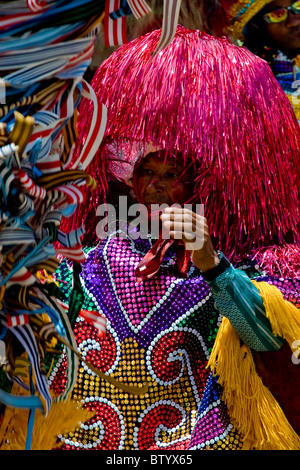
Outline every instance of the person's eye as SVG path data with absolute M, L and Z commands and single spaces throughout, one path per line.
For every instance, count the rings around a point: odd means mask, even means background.
M 169 178 L 178 178 L 179 175 L 176 173 L 172 172 L 168 172 L 166 176 Z
M 153 173 L 153 171 L 151 169 L 143 168 L 141 173 L 143 174 L 141 175 L 152 175 Z

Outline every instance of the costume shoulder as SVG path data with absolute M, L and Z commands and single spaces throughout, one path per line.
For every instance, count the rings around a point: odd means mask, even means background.
M 60 291 L 60 300 L 63 301 L 66 308 L 71 325 L 73 326 L 81 310 L 97 310 L 96 306 L 86 290 L 81 280 L 82 273 L 84 266 L 93 256 L 96 247 L 85 247 L 84 250 L 86 257 L 86 261 L 82 264 L 76 263 L 64 258 L 62 258 L 58 267 L 53 277 Z

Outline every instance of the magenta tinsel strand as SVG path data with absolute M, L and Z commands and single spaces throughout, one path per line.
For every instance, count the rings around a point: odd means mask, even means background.
M 108 108 L 108 121 L 104 141 L 89 171 L 99 182 L 98 201 L 105 197 L 107 177 L 125 177 L 125 165 L 110 162 L 112 153 L 106 143 L 117 143 L 127 162 L 127 172 L 132 171 L 136 155 L 135 144 L 145 142 L 170 150 L 182 151 L 183 158 L 192 157 L 200 164 L 195 180 L 217 246 L 236 258 L 255 249 L 274 244 L 291 242 L 299 243 L 300 197 L 298 185 L 300 174 L 300 131 L 290 103 L 266 63 L 243 48 L 232 45 L 225 38 L 217 39 L 202 32 L 187 30 L 179 26 L 172 44 L 153 58 L 152 54 L 160 37 L 160 30 L 152 32 L 121 47 L 104 62 L 95 75 L 92 84 L 98 97 Z M 78 144 L 75 155 L 79 152 L 89 129 L 91 116 L 90 103 L 85 100 L 80 107 Z

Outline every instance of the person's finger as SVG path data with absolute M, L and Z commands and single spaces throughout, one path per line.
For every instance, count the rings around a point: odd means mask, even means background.
M 179 212 L 169 212 L 161 214 L 161 220 L 164 224 L 165 221 L 170 221 L 188 223 L 193 223 L 194 227 L 198 226 L 202 227 L 207 224 L 207 222 L 206 218 L 198 214 L 196 214 L 191 211 L 183 211 Z
M 188 220 L 182 219 L 184 220 L 178 219 L 173 220 L 163 219 L 162 221 L 162 225 L 165 230 L 182 231 L 191 234 L 196 234 L 199 236 L 203 236 L 208 235 L 208 228 L 203 219 L 195 221 L 189 218 Z

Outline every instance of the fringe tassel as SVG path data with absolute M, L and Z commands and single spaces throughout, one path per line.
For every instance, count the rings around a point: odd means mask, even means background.
M 208 365 L 212 372 L 218 379 L 223 388 L 223 399 L 227 406 L 233 424 L 244 438 L 244 449 L 267 450 L 300 450 L 300 439 L 287 420 L 280 406 L 271 393 L 264 385 L 261 379 L 256 372 L 255 365 L 250 349 L 245 345 L 240 345 L 240 339 L 227 318 L 223 318 Z M 262 296 L 268 317 L 274 330 L 274 334 L 282 336 L 291 344 L 300 335 L 300 312 L 289 302 L 284 300 L 281 293 L 274 287 L 262 282 L 258 283 L 254 281 Z
M 58 441 L 58 435 L 70 433 L 83 422 L 90 420 L 95 413 L 86 409 L 82 408 L 81 404 L 69 399 L 65 401 L 54 402 L 46 418 L 41 412 L 36 411 L 35 415 L 31 445 L 31 450 L 51 450 L 55 448 L 59 448 L 63 443 Z M 26 441 L 27 433 L 29 410 L 7 407 L 1 424 L 0 433 L 0 450 L 24 450 Z
M 273 332 L 275 335 L 284 337 L 291 347 L 293 342 L 300 339 L 300 312 L 292 303 L 284 299 L 282 293 L 276 287 L 265 282 L 260 282 L 252 281 L 259 291 L 264 304 L 267 316 L 271 323 Z

